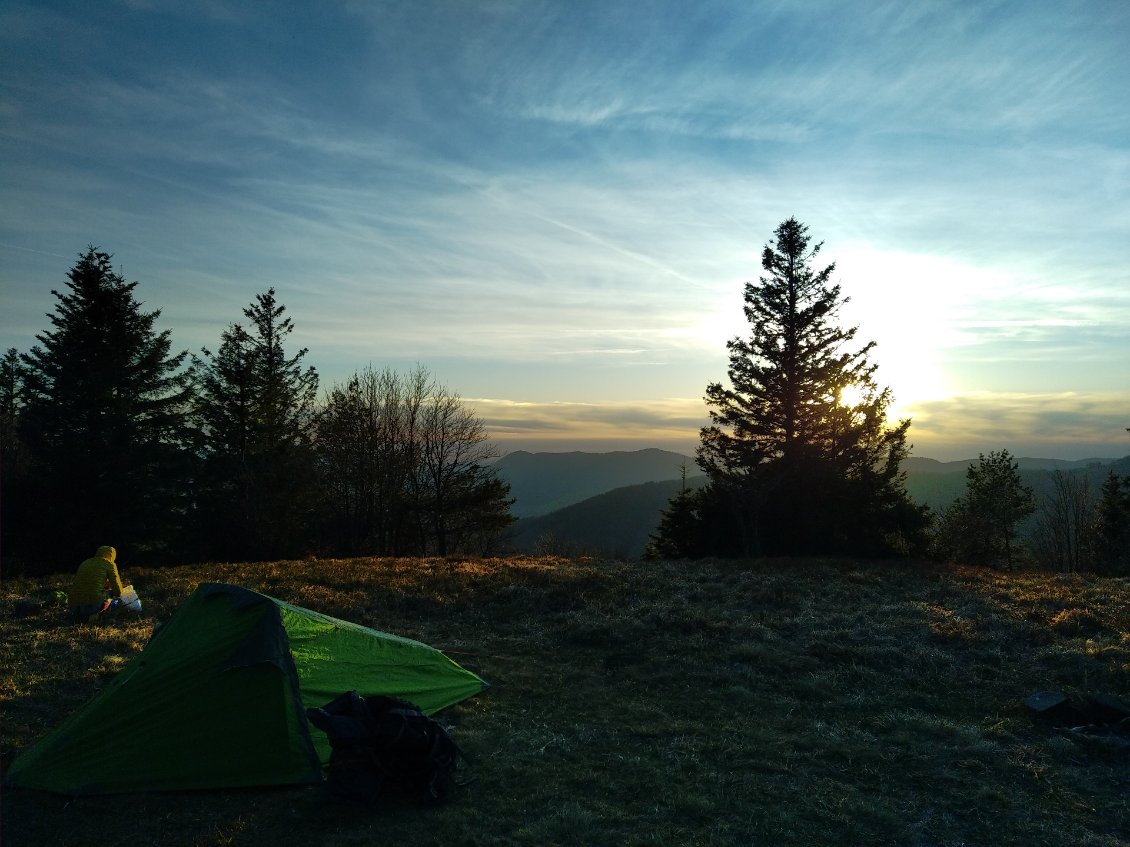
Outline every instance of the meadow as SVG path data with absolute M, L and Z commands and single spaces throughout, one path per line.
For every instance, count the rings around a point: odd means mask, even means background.
M 66 586 L 70 577 L 6 578 L 0 591 L 0 749 L 5 763 L 80 706 L 145 644 L 155 622 L 167 619 L 200 581 L 232 582 L 329 614 L 431 643 L 490 682 L 490 689 L 437 715 L 469 756 L 471 781 L 445 806 L 423 809 L 392 800 L 370 810 L 332 803 L 322 787 L 73 798 L 17 789 L 2 792 L 3 844 L 63 847 L 112 843 L 146 845 L 774 845 L 1130 845 L 1130 734 L 1055 727 L 1034 720 L 1022 701 L 1031 693 L 1054 688 L 1078 700 L 1102 692 L 1130 698 L 1130 580 L 910 563 L 833 560 L 643 562 L 519 557 L 500 559 L 361 559 L 201 565 L 167 569 L 124 569 L 146 604 L 143 616 L 72 627 L 57 606 L 20 616 L 17 602 Z

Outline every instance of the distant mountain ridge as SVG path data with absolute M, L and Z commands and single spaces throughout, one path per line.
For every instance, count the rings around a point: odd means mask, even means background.
M 621 558 L 639 557 L 658 526 L 662 510 L 682 487 L 681 469 L 686 461 L 687 488 L 704 486 L 707 479 L 689 456 L 651 448 L 643 451 L 608 453 L 512 453 L 500 460 L 500 476 L 511 484 L 512 495 L 519 499 L 512 511 L 519 519 L 510 532 L 509 545 L 515 550 L 526 552 L 611 555 Z M 907 474 L 906 488 L 912 499 L 939 512 L 964 493 L 967 468 L 977 460 L 943 462 L 929 458 L 911 457 L 902 465 Z M 1032 487 L 1038 499 L 1052 491 L 1054 470 L 1085 474 L 1096 489 L 1110 471 L 1130 476 L 1130 456 L 1120 459 L 1061 460 L 1023 457 L 1016 460 L 1024 483 Z M 670 475 L 666 478 L 637 479 L 650 473 Z M 609 480 L 631 480 L 601 489 Z
M 685 465 L 690 473 L 702 473 L 695 467 L 693 458 L 657 448 L 643 450 L 602 453 L 569 452 L 565 453 L 535 453 L 516 451 L 497 460 L 493 466 L 500 478 L 511 485 L 511 495 L 517 499 L 511 513 L 520 518 L 546 514 L 620 487 L 680 478 L 680 469 Z
M 1014 458 L 1020 470 L 1070 470 L 1081 469 L 1096 465 L 1107 465 L 1120 460 L 1109 458 L 1090 458 L 1079 460 L 1068 460 L 1024 457 Z M 902 470 L 912 473 L 948 473 L 958 471 L 964 473 L 969 466 L 976 463 L 977 459 L 972 458 L 968 459 L 944 462 L 930 458 L 912 456 L 903 461 Z
M 1022 483 L 1033 489 L 1038 503 L 1042 497 L 1050 496 L 1054 487 L 1054 472 L 1085 475 L 1095 493 L 1111 470 L 1122 476 L 1130 475 L 1130 456 L 1120 459 L 1108 459 L 1064 460 L 1021 458 L 1016 459 Z M 974 460 L 959 462 L 936 463 L 941 468 L 904 463 L 903 467 L 907 471 L 906 488 L 914 501 L 927 505 L 937 513 L 966 492 L 967 470 Z
M 681 489 L 683 482 L 679 479 L 644 483 L 614 489 L 544 515 L 522 518 L 511 528 L 508 544 L 517 551 L 547 555 L 569 555 L 600 554 L 622 559 L 636 558 L 642 555 L 651 535 L 657 528 L 662 511 Z M 687 488 L 697 488 L 706 483 L 706 477 L 701 475 L 687 480 Z

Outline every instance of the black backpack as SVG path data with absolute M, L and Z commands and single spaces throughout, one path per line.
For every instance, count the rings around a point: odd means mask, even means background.
M 386 696 L 363 697 L 354 691 L 341 695 L 322 707 L 307 709 L 308 720 L 326 733 L 332 747 L 327 774 L 328 787 L 334 796 L 350 802 L 372 805 L 388 790 L 419 804 L 434 804 L 448 800 L 456 786 L 455 767 L 463 754 L 440 724 L 425 715 L 414 705 L 406 701 Z

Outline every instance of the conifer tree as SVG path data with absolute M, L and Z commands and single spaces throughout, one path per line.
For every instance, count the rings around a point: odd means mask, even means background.
M 23 406 L 19 416 L 19 434 L 35 467 L 37 536 L 47 555 L 66 556 L 87 555 L 100 544 L 110 543 L 129 554 L 142 551 L 150 561 L 177 555 L 164 549 L 186 507 L 183 481 L 188 460 L 186 416 L 191 387 L 182 366 L 187 352 L 170 355 L 170 331 L 154 330 L 160 311 L 145 312 L 135 296 L 136 282 L 128 282 L 112 268 L 110 255 L 91 246 L 70 271 L 66 292 L 52 291 L 58 301 L 55 312 L 48 315 L 53 328 L 36 336 L 40 343 L 22 356 Z
M 4 472 L 3 480 L 9 479 L 13 472 L 22 470 L 27 461 L 26 450 L 18 431 L 21 411 L 24 405 L 23 368 L 16 348 L 9 348 L 0 361 L 0 466 Z
M 659 525 L 655 533 L 650 537 L 645 549 L 645 558 L 652 560 L 667 560 L 681 558 L 695 558 L 701 556 L 704 550 L 701 529 L 702 520 L 699 513 L 701 500 L 700 491 L 683 488 L 669 503 L 662 513 Z
M 20 556 L 32 548 L 30 531 L 33 524 L 33 480 L 30 469 L 30 459 L 27 448 L 19 432 L 19 422 L 24 402 L 23 369 L 17 349 L 9 348 L 0 362 L 0 531 L 2 535 L 0 542 L 0 553 L 9 566 L 16 564 Z
M 301 366 L 306 348 L 288 356 L 284 344 L 294 327 L 271 287 L 243 311 L 249 328 L 235 323 L 221 334 L 221 343 L 215 354 L 205 348 L 194 360 L 198 391 L 194 414 L 205 464 L 198 505 L 202 533 L 210 553 L 247 558 L 272 557 L 300 553 L 316 498 L 312 446 L 315 402 L 319 378 L 314 368 Z
M 680 558 L 696 558 L 704 554 L 706 548 L 703 542 L 702 491 L 687 487 L 687 467 L 685 461 L 681 468 L 681 485 L 679 493 L 672 498 L 661 514 L 660 522 L 655 533 L 651 535 L 645 547 L 644 558 L 651 560 L 666 560 Z
M 1121 477 L 1112 470 L 1102 486 L 1091 529 L 1091 558 L 1096 570 L 1101 573 L 1114 576 L 1130 576 L 1130 477 Z
M 967 469 L 967 492 L 952 504 L 942 517 L 939 530 L 940 545 L 950 558 L 981 564 L 1010 567 L 1015 564 L 1018 554 L 1017 536 L 1020 523 L 1037 509 L 1033 490 L 1022 482 L 1018 465 L 1007 449 L 979 455 L 978 461 Z
M 812 265 L 822 245 L 811 243 L 806 226 L 792 217 L 779 225 L 761 257 L 765 275 L 744 287 L 744 313 L 751 326 L 750 338 L 729 340 L 729 386 L 712 382 L 705 392 L 712 424 L 702 430 L 697 460 L 711 480 L 702 497 L 702 519 L 713 528 L 705 534 L 714 552 L 727 554 L 906 553 L 918 542 L 926 520 L 924 510 L 909 501 L 899 463 L 907 454 L 908 419 L 888 427 L 886 417 L 892 394 L 875 383 L 876 366 L 868 359 L 875 342 L 852 348 L 858 328 L 839 326 L 837 313 L 846 300 L 832 280 L 833 264 L 817 270 Z M 844 399 L 850 389 L 859 399 Z

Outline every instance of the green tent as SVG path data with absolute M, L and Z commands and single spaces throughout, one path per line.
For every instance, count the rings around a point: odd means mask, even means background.
M 326 735 L 307 722 L 305 708 L 321 706 L 342 693 L 356 689 L 361 695 L 388 694 L 408 700 L 429 715 L 481 691 L 487 683 L 428 645 L 319 614 L 237 586 L 209 583 L 200 585 L 175 614 L 97 696 L 37 744 L 16 757 L 4 778 L 7 785 L 42 789 L 67 794 L 95 794 L 255 786 L 320 782 L 330 750 Z

